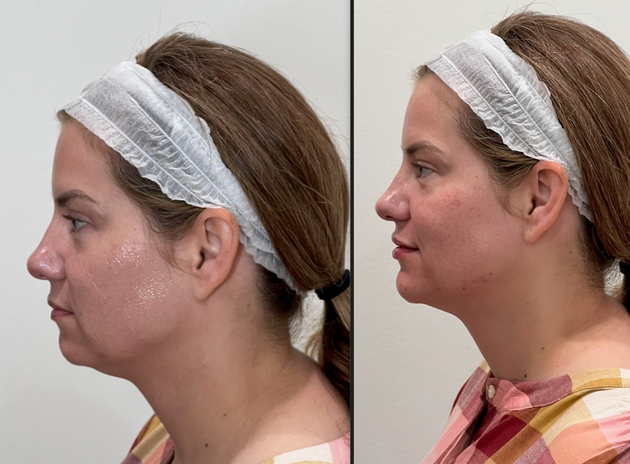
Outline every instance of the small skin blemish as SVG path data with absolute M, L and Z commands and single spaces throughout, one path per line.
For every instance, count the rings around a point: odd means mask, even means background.
M 208 446 L 207 442 L 205 445 L 206 449 Z
M 227 415 L 227 413 L 223 414 L 223 417 L 226 417 Z
M 527 378 L 527 374 L 524 374 L 524 378 L 526 379 Z

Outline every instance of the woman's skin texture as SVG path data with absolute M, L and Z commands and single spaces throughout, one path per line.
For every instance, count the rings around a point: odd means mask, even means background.
M 54 309 L 52 316 L 60 330 L 59 346 L 68 361 L 130 380 L 141 390 L 175 442 L 176 464 L 261 462 L 282 452 L 327 442 L 346 434 L 349 428 L 349 414 L 345 403 L 315 364 L 285 341 L 274 339 L 264 322 L 264 311 L 258 299 L 256 265 L 240 244 L 238 225 L 228 210 L 208 208 L 202 212 L 189 235 L 172 249 L 172 259 L 166 261 L 165 246 L 151 233 L 142 213 L 111 180 L 105 159 L 103 142 L 86 138 L 86 130 L 75 121 L 63 123 L 54 159 L 52 187 L 55 207 L 53 219 L 41 242 L 27 263 L 32 276 L 51 282 L 49 302 Z
M 428 75 L 417 83 L 407 108 L 402 137 L 403 163 L 390 186 L 377 202 L 376 209 L 380 217 L 395 223 L 393 257 L 399 261 L 400 269 L 396 282 L 399 293 L 409 302 L 427 304 L 455 315 L 466 325 L 496 377 L 514 380 L 541 380 L 588 368 L 613 367 L 630 368 L 630 316 L 624 307 L 588 282 L 578 239 L 580 217 L 567 192 L 568 181 L 564 170 L 556 163 L 544 161 L 538 163 L 518 188 L 508 193 L 508 210 L 499 201 L 500 190 L 482 159 L 460 134 L 456 124 L 457 108 L 463 103 L 456 94 L 434 75 Z

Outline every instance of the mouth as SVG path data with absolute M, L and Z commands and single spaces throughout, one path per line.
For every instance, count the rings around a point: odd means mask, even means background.
M 55 320 L 68 316 L 73 315 L 74 313 L 70 311 L 63 308 L 49 300 L 48 302 L 49 306 L 53 308 L 52 312 L 51 313 L 51 319 Z
M 396 246 L 392 253 L 392 257 L 397 260 L 410 253 L 414 252 L 419 251 L 419 249 L 403 242 L 396 238 L 392 236 L 392 240 Z

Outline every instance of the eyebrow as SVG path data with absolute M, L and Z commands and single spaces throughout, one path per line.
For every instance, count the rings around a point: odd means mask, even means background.
M 61 207 L 65 206 L 70 200 L 75 199 L 79 199 L 88 201 L 95 204 L 99 203 L 93 199 L 82 191 L 75 189 L 71 190 L 65 192 L 59 196 L 55 199 L 55 203 Z
M 412 144 L 406 147 L 401 147 L 407 156 L 413 156 L 419 152 L 432 152 L 439 155 L 444 155 L 444 152 L 434 145 L 428 142 L 424 141 L 419 141 Z

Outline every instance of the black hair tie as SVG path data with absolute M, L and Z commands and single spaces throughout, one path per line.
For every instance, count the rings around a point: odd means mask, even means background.
M 349 287 L 350 283 L 350 271 L 346 269 L 342 277 L 338 281 L 331 285 L 314 291 L 320 299 L 326 301 L 331 300 L 345 291 Z
M 623 262 L 620 261 L 619 265 L 620 271 L 620 272 L 626 276 L 630 275 L 630 264 Z

